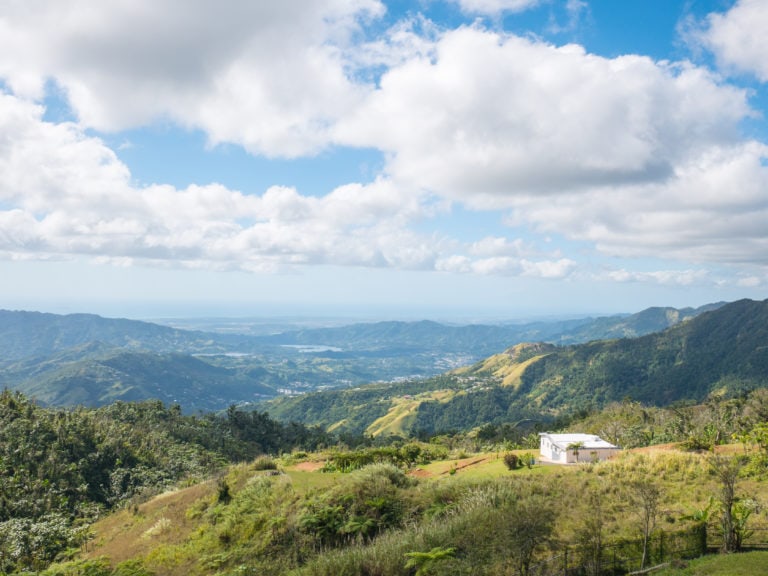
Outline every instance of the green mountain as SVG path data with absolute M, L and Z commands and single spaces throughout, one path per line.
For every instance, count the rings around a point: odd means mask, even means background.
M 696 315 L 703 310 L 658 308 L 627 316 L 501 325 L 452 326 L 429 321 L 364 323 L 334 328 L 297 330 L 269 336 L 258 336 L 185 330 L 139 321 L 104 318 L 89 314 L 56 315 L 33 312 L 0 311 L 0 385 L 20 390 L 49 405 L 74 405 L 98 406 L 117 400 L 159 399 L 181 403 L 185 410 L 220 410 L 232 403 L 252 402 L 277 395 L 279 391 L 303 392 L 320 389 L 356 386 L 372 382 L 431 377 L 459 366 L 464 366 L 528 339 L 559 343 L 590 340 L 605 335 L 632 335 L 663 329 Z M 399 407 L 403 417 L 391 426 L 403 426 L 412 420 L 411 410 Z
M 234 403 L 276 396 L 276 391 L 272 387 L 262 384 L 250 374 L 212 365 L 192 356 L 179 354 L 158 354 L 109 348 L 102 344 L 93 343 L 61 352 L 45 359 L 34 359 L 16 362 L 7 367 L 0 378 L 2 385 L 18 390 L 44 404 L 52 406 L 101 406 L 117 401 L 136 401 L 155 399 L 169 404 L 178 403 L 187 411 L 216 411 Z
M 573 344 L 582 343 L 594 340 L 602 340 L 618 338 L 631 338 L 662 331 L 668 328 L 691 319 L 706 311 L 711 311 L 723 306 L 726 303 L 720 302 L 706 305 L 696 308 L 651 307 L 638 313 L 625 316 L 619 316 L 592 318 L 588 323 L 571 327 L 552 337 L 538 338 L 529 338 L 525 341 L 539 340 L 559 344 Z
M 260 338 L 262 342 L 281 345 L 304 346 L 321 345 L 337 347 L 346 352 L 366 351 L 393 354 L 424 352 L 463 353 L 483 357 L 504 349 L 513 344 L 531 341 L 542 341 L 556 344 L 581 343 L 593 340 L 624 337 L 633 337 L 661 331 L 694 317 L 703 312 L 721 307 L 724 303 L 716 303 L 697 308 L 678 309 L 667 307 L 650 308 L 635 314 L 604 317 L 541 321 L 490 325 L 475 324 L 455 326 L 429 321 L 410 322 L 394 321 L 356 324 L 338 327 L 297 330 Z
M 141 321 L 105 318 L 91 314 L 77 314 L 61 315 L 37 312 L 0 310 L 0 363 L 18 360 L 23 358 L 47 356 L 62 351 L 94 342 L 130 350 L 141 350 L 157 352 L 211 353 L 235 350 L 243 346 L 247 339 L 237 335 L 226 335 L 176 329 Z
M 525 419 L 545 422 L 557 417 L 601 408 L 611 402 L 629 398 L 653 405 L 666 405 L 680 401 L 701 401 L 711 394 L 736 394 L 768 384 L 768 301 L 741 300 L 701 314 L 664 331 L 636 338 L 625 338 L 558 347 L 546 343 L 517 345 L 470 367 L 454 371 L 439 377 L 408 384 L 367 386 L 351 390 L 322 392 L 294 398 L 280 398 L 270 402 L 267 408 L 273 416 L 326 426 L 330 429 L 377 434 L 468 429 L 488 423 L 516 422 Z

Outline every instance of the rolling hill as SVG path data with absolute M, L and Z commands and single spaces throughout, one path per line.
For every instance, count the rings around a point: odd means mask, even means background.
M 492 325 L 448 325 L 430 321 L 407 322 L 395 321 L 350 324 L 346 326 L 284 331 L 278 334 L 263 336 L 179 329 L 143 321 L 107 318 L 91 314 L 61 315 L 37 312 L 0 310 L 0 364 L 24 358 L 45 356 L 93 342 L 98 342 L 111 347 L 165 353 L 207 354 L 229 352 L 275 351 L 290 346 L 314 346 L 339 348 L 322 352 L 331 355 L 357 355 L 362 354 L 388 356 L 419 353 L 461 353 L 479 358 L 502 350 L 513 344 L 526 341 L 544 341 L 558 344 L 583 342 L 599 339 L 637 336 L 662 330 L 723 304 L 719 303 L 695 309 L 651 308 L 635 314 L 605 317 Z
M 16 389 L 46 405 L 53 406 L 102 406 L 117 401 L 138 401 L 156 398 L 168 404 L 178 403 L 187 411 L 217 411 L 231 404 L 248 400 L 253 401 L 276 395 L 275 389 L 244 373 L 212 365 L 192 356 L 179 354 L 159 354 L 110 348 L 100 344 L 89 344 L 56 354 L 43 361 L 33 359 L 12 364 L 0 376 L 0 384 Z
M 663 330 L 694 317 L 700 313 L 719 308 L 724 303 L 715 303 L 696 308 L 653 307 L 635 314 L 601 317 L 498 324 L 447 325 L 431 321 L 408 322 L 398 321 L 353 324 L 348 326 L 297 330 L 260 338 L 262 342 L 283 345 L 322 345 L 338 347 L 347 351 L 375 351 L 397 354 L 421 351 L 462 352 L 480 357 L 492 354 L 520 342 L 541 341 L 556 344 L 582 343 L 593 340 L 639 336 Z
M 210 353 L 236 350 L 246 345 L 247 339 L 237 335 L 225 335 L 194 331 L 180 330 L 151 323 L 133 320 L 105 318 L 91 314 L 77 314 L 61 315 L 37 312 L 0 310 L 0 364 L 31 357 L 42 357 L 91 343 L 98 342 L 107 346 L 129 350 L 152 351 L 158 353 Z
M 159 399 L 181 403 L 185 410 L 220 410 L 232 403 L 251 402 L 281 393 L 354 386 L 374 382 L 433 377 L 450 369 L 470 364 L 525 340 L 539 340 L 557 344 L 587 341 L 607 335 L 635 335 L 660 330 L 685 321 L 719 304 L 696 309 L 653 308 L 633 315 L 516 324 L 452 326 L 429 321 L 360 323 L 342 327 L 296 330 L 268 336 L 183 330 L 142 321 L 104 318 L 89 314 L 56 315 L 36 312 L 0 311 L 0 385 L 22 391 L 47 404 L 99 406 L 115 400 Z M 409 401 L 401 419 L 390 418 L 399 426 L 419 420 L 407 415 L 422 403 Z M 445 403 L 445 393 L 438 396 Z
M 598 341 L 559 347 L 544 343 L 517 345 L 473 365 L 435 378 L 408 385 L 378 385 L 343 391 L 330 391 L 293 398 L 279 398 L 267 404 L 269 412 L 279 418 L 366 433 L 394 431 L 372 426 L 394 411 L 391 419 L 400 423 L 403 432 L 469 429 L 487 423 L 515 422 L 524 419 L 547 421 L 557 417 L 600 408 L 611 402 L 629 398 L 653 405 L 666 405 L 681 401 L 701 401 L 711 394 L 736 394 L 768 384 L 768 301 L 742 300 L 708 311 L 664 331 L 639 337 Z M 408 412 L 404 411 L 404 399 L 409 399 Z

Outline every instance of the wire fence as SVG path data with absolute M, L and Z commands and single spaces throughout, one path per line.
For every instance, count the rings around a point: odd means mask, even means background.
M 557 554 L 530 566 L 531 576 L 617 576 L 640 572 L 642 569 L 670 562 L 695 558 L 720 549 L 722 545 L 722 534 L 713 528 L 700 525 L 679 531 L 657 532 L 649 539 L 646 551 L 646 559 L 643 565 L 643 539 L 613 541 L 608 544 L 596 545 L 587 538 L 584 543 L 563 545 Z M 750 527 L 744 542 L 744 549 L 768 549 L 768 526 Z
M 746 531 L 743 544 L 743 548 L 748 549 L 768 549 L 768 526 L 750 526 Z M 721 549 L 723 545 L 723 537 L 722 532 L 710 527 L 707 531 L 707 542 L 709 550 L 713 551 Z

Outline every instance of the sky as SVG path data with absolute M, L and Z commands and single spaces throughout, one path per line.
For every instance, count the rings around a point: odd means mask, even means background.
M 92 313 L 124 317 L 336 315 L 377 318 L 515 318 L 636 312 L 650 306 L 697 306 L 711 302 L 768 296 L 768 0 L 284 0 L 278 3 L 247 0 L 5 0 L 0 3 L 0 308 Z

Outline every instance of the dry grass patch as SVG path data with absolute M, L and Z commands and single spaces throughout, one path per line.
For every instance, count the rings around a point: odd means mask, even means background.
M 113 565 L 129 559 L 144 556 L 160 543 L 169 544 L 176 544 L 184 542 L 197 527 L 197 521 L 189 518 L 186 511 L 200 501 L 210 501 L 215 497 L 216 484 L 213 480 L 187 488 L 166 492 L 139 506 L 131 506 L 99 521 L 93 527 L 95 537 L 84 556 L 88 558 L 107 557 Z

